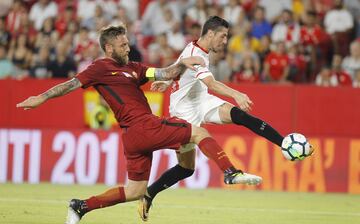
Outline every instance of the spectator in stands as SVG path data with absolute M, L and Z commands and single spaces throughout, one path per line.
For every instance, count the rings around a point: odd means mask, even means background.
M 353 87 L 356 88 L 360 88 L 360 69 L 355 72 L 355 76 L 353 80 Z
M 295 83 L 302 83 L 306 82 L 307 61 L 305 55 L 304 56 L 301 52 L 300 54 L 300 48 L 301 46 L 296 44 L 292 44 L 294 45 L 289 46 L 288 54 L 289 62 L 289 73 L 288 80 Z
M 92 45 L 95 44 L 93 40 L 90 39 L 89 34 L 89 29 L 85 27 L 82 27 L 79 32 L 75 37 L 74 42 L 74 46 L 75 61 L 79 61 L 82 60 L 82 55 L 83 51 Z
M 14 0 L 2 0 L 0 3 L 0 17 L 5 17 L 10 9 L 12 5 L 13 1 Z
M 359 70 L 360 70 L 360 42 L 358 41 L 353 41 L 350 46 L 350 55 L 346 56 L 343 61 L 342 64 L 342 68 L 353 78 L 355 78 L 356 71 Z
M 10 32 L 7 31 L 6 27 L 5 20 L 4 18 L 0 18 L 0 45 L 6 46 L 6 47 L 8 46 L 10 42 L 11 36 Z
M 272 24 L 276 23 L 280 16 L 282 11 L 285 9 L 288 10 L 292 9 L 292 0 L 259 0 L 259 1 L 258 5 L 266 9 L 266 20 Z
M 185 47 L 186 46 L 185 37 L 182 33 L 181 30 L 181 25 L 179 22 L 175 22 L 170 30 L 166 33 L 169 46 L 173 48 L 176 52 L 181 53 L 181 52 Z
M 237 25 L 241 17 L 244 17 L 244 13 L 242 8 L 240 4 L 239 5 L 239 0 L 229 0 L 228 4 L 224 6 L 223 15 L 224 19 L 228 21 L 232 26 Z
M 194 23 L 203 24 L 204 24 L 207 19 L 209 16 L 207 12 L 207 8 L 208 6 L 206 0 L 196 0 L 195 5 L 186 10 L 185 16 L 185 20 L 184 22 L 186 27 Z
M 166 32 L 170 29 L 172 24 L 167 21 L 166 20 L 165 15 L 166 9 L 170 9 L 172 13 L 174 20 L 178 21 L 180 20 L 180 16 L 178 11 L 176 7 L 176 3 L 170 1 L 162 0 L 155 0 L 157 1 L 152 1 L 147 7 L 142 18 L 141 31 L 142 29 L 143 34 L 148 35 L 155 35 L 161 34 Z
M 55 23 L 55 27 L 61 38 L 67 31 L 68 25 L 69 24 L 73 21 L 76 21 L 76 15 L 73 7 L 71 6 L 67 6 L 63 13 L 59 15 L 59 16 Z
M 31 8 L 29 16 L 30 20 L 34 23 L 34 26 L 36 30 L 40 30 L 43 26 L 44 21 L 49 17 L 54 18 L 58 15 L 58 10 L 56 2 L 47 0 L 40 0 L 34 4 Z
M 49 64 L 49 60 L 50 54 L 49 48 L 46 46 L 44 46 L 39 49 L 38 53 L 33 56 L 30 69 L 30 77 L 41 79 L 44 78 L 49 78 L 50 76 L 50 72 L 48 68 Z
M 119 2 L 119 6 L 123 8 L 124 8 L 127 13 L 127 15 L 132 23 L 139 19 L 139 1 L 129 0 L 122 0 L 120 1 Z
M 171 64 L 174 60 L 176 55 L 174 50 L 170 47 L 168 43 L 166 34 L 164 33 L 165 34 L 161 34 L 156 37 L 156 42 L 151 44 L 149 47 L 149 60 L 150 64 L 157 66 L 161 66 L 159 67 L 165 66 L 165 67 Z
M 68 47 L 61 41 L 57 43 L 56 50 L 56 57 L 55 59 L 50 61 L 48 68 L 51 74 L 52 79 L 53 78 L 66 78 L 73 77 L 76 73 L 76 65 L 74 61 L 68 55 Z
M 294 20 L 292 11 L 285 9 L 281 14 L 281 16 L 279 21 L 273 28 L 271 36 L 272 42 L 277 42 L 281 41 L 285 42 L 288 46 L 299 43 L 300 39 L 300 26 Z
M 333 54 L 332 67 L 332 74 L 333 72 L 336 76 L 338 80 L 338 84 L 342 86 L 351 86 L 352 84 L 352 78 L 347 72 L 343 70 L 341 66 L 342 62 L 342 58 L 341 55 L 335 54 L 334 56 Z
M 355 26 L 356 36 L 359 37 L 360 37 L 360 4 L 359 0 L 344 0 L 344 2 L 345 8 L 349 10 L 349 11 L 352 15 L 355 20 Z
M 231 82 L 236 83 L 241 83 L 245 82 L 248 83 L 259 82 L 260 80 L 260 76 L 256 68 L 254 59 L 251 57 L 245 57 L 243 60 L 243 62 L 237 72 L 234 72 L 231 76 Z
M 20 21 L 23 16 L 26 15 L 26 9 L 24 5 L 23 1 L 19 0 L 14 0 L 13 4 L 12 4 L 11 8 L 6 17 L 6 27 L 8 31 L 12 34 L 15 34 L 18 30 L 20 26 Z
M 46 36 L 50 37 L 50 39 L 52 43 L 56 43 L 59 39 L 59 35 L 54 26 L 54 19 L 50 17 L 44 21 L 43 26 L 38 34 L 39 35 Z
M 109 22 L 112 17 L 111 18 L 107 16 L 104 13 L 103 9 L 101 5 L 96 5 L 95 10 L 94 16 L 87 19 L 85 19 L 81 22 L 81 26 L 86 28 L 91 31 L 95 31 L 98 30 L 98 27 L 105 27 Z
M 20 25 L 18 29 L 13 35 L 15 37 L 16 37 L 21 34 L 25 34 L 27 36 L 27 40 L 30 45 L 31 45 L 35 42 L 37 34 L 37 30 L 34 28 L 33 23 L 29 20 L 29 16 L 27 12 L 25 12 L 20 18 Z
M 14 75 L 15 71 L 13 63 L 7 58 L 6 53 L 7 50 L 5 45 L 1 45 L 0 43 L 0 79 L 5 79 L 3 78 L 12 77 L 10 76 Z
M 186 30 L 187 35 L 185 35 L 185 42 L 188 43 L 192 41 L 197 40 L 200 38 L 201 32 L 201 28 L 200 24 L 196 23 L 194 23 Z
M 315 84 L 319 86 L 327 87 L 331 87 L 338 86 L 338 80 L 336 76 L 336 75 L 331 72 L 331 68 L 327 67 L 329 66 L 325 66 L 321 69 L 320 73 L 316 76 Z
M 95 0 L 78 0 L 77 15 L 77 16 L 81 22 L 82 21 L 88 19 L 94 16 L 95 12 L 95 10 L 97 3 Z
M 344 57 L 348 54 L 349 50 L 348 46 L 349 46 L 351 40 L 350 35 L 351 30 L 354 26 L 353 18 L 349 11 L 343 7 L 343 0 L 335 0 L 334 7 L 333 9 L 326 13 L 324 20 L 324 24 L 327 32 L 331 35 L 335 49 L 335 52 L 339 54 Z
M 307 10 L 311 10 L 315 11 L 319 18 L 320 19 L 322 20 L 327 12 L 331 10 L 334 6 L 334 0 L 307 0 L 303 1 L 307 4 Z
M 266 57 L 271 51 L 270 46 L 271 48 L 271 41 L 269 36 L 263 36 L 260 41 L 260 44 L 257 53 L 259 57 L 259 61 L 261 68 L 261 70 L 263 69 L 262 67 L 264 64 L 265 59 Z
M 103 0 L 101 1 L 97 0 L 98 5 L 96 6 L 101 6 L 103 13 L 104 16 L 106 20 L 110 21 L 117 13 L 117 9 L 119 2 L 118 0 Z M 95 10 L 95 15 L 96 13 L 96 8 Z M 122 2 L 123 0 L 119 1 Z M 136 0 L 135 2 L 137 2 Z
M 20 34 L 17 38 L 12 40 L 10 46 L 9 52 L 8 53 L 8 57 L 12 62 L 18 69 L 24 70 L 28 69 L 30 64 L 32 55 L 32 51 L 29 45 L 27 37 L 25 34 Z
M 269 22 L 265 20 L 265 8 L 260 6 L 257 6 L 255 10 L 251 30 L 251 35 L 259 40 L 264 36 L 270 36 L 272 31 L 272 27 L 270 23 Z
M 289 73 L 289 59 L 286 52 L 286 47 L 284 42 L 279 42 L 274 44 L 274 50 L 268 55 L 267 56 L 264 63 L 263 76 L 264 80 L 270 82 L 274 82 L 283 83 L 287 82 L 287 80 Z
M 330 64 L 331 58 L 329 58 L 329 52 L 331 52 L 331 47 L 328 35 L 326 33 L 317 22 L 316 12 L 312 11 L 308 11 L 305 18 L 305 25 L 302 26 L 300 32 L 300 41 L 301 45 L 305 48 L 305 53 L 310 59 L 309 67 L 309 71 L 307 77 L 307 81 L 312 81 L 322 66 L 326 64 Z

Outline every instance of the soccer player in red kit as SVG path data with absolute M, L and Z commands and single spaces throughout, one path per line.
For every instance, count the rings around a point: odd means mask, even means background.
M 165 68 L 150 68 L 139 63 L 128 61 L 129 47 L 125 28 L 121 26 L 110 26 L 101 31 L 99 40 L 101 48 L 105 51 L 105 58 L 94 61 L 89 67 L 72 79 L 60 84 L 37 96 L 32 96 L 16 106 L 26 109 L 34 108 L 52 98 L 64 95 L 80 87 L 85 88 L 92 86 L 102 95 L 113 111 L 117 120 L 124 131 L 122 136 L 129 180 L 128 185 L 112 188 L 103 193 L 84 200 L 74 199 L 70 201 L 66 223 L 71 224 L 78 223 L 84 214 L 92 210 L 130 201 L 142 198 L 146 190 L 150 172 L 153 152 L 158 149 L 169 148 L 176 149 L 181 145 L 191 142 L 197 144 L 202 151 L 217 164 L 224 173 L 224 181 L 228 184 L 242 183 L 247 184 L 258 184 L 262 181 L 261 177 L 245 173 L 234 168 L 225 153 L 204 128 L 194 126 L 181 119 L 174 118 L 162 119 L 152 114 L 150 107 L 144 94 L 140 87 L 150 79 L 161 80 L 170 80 L 181 74 L 187 69 L 194 69 L 194 65 L 205 65 L 201 57 L 192 57 L 184 58 L 177 63 Z

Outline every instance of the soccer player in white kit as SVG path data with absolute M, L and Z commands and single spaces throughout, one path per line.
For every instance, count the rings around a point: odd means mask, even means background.
M 203 27 L 200 39 L 192 42 L 188 44 L 179 57 L 199 56 L 204 59 L 206 66 L 197 68 L 197 72 L 188 69 L 183 73 L 179 79 L 172 82 L 153 82 L 151 90 L 164 91 L 172 84 L 172 92 L 170 96 L 170 105 L 169 107 L 170 115 L 183 119 L 194 125 L 199 126 L 204 123 L 227 124 L 231 123 L 244 126 L 261 136 L 281 147 L 283 136 L 265 122 L 246 113 L 251 109 L 252 102 L 247 95 L 231 88 L 222 83 L 215 80 L 213 75 L 209 70 L 209 51 L 215 52 L 222 50 L 226 46 L 228 35 L 229 24 L 223 19 L 217 16 L 211 16 L 205 23 Z M 179 164 L 165 172 L 158 180 L 148 187 L 146 194 L 140 201 L 139 208 L 140 217 L 145 221 L 148 219 L 149 211 L 152 201 L 157 193 L 173 185 L 179 181 L 190 176 L 194 173 L 195 163 L 195 144 L 188 144 L 183 146 L 179 149 L 178 158 Z M 220 95 L 233 98 L 238 106 L 234 105 L 208 93 L 208 89 Z

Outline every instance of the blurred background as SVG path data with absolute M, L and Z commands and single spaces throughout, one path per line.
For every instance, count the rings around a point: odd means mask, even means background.
M 15 108 L 16 103 L 31 95 L 39 94 L 52 86 L 72 77 L 84 69 L 94 60 L 103 56 L 98 44 L 98 32 L 102 27 L 112 24 L 126 24 L 131 48 L 130 60 L 139 61 L 151 66 L 164 67 L 174 62 L 186 44 L 199 38 L 202 25 L 209 16 L 216 15 L 223 17 L 231 24 L 228 43 L 225 51 L 210 55 L 211 69 L 216 79 L 248 94 L 255 104 L 252 113 L 267 121 L 284 135 L 293 132 L 300 132 L 307 136 L 317 149 L 315 156 L 300 163 L 291 163 L 285 160 L 277 148 L 243 128 L 232 126 L 215 127 L 208 125 L 210 131 L 228 153 L 236 165 L 264 177 L 264 183 L 257 189 L 281 191 L 300 191 L 360 193 L 360 0 L 138 0 L 37 0 L 1 0 L 0 8 L 0 101 L 2 109 L 0 113 L 0 182 L 29 183 L 47 182 L 66 184 L 86 184 L 105 183 L 109 185 L 126 182 L 125 166 L 119 129 L 107 105 L 94 90 L 76 91 L 68 96 L 53 100 L 33 111 L 23 111 Z M 223 187 L 220 174 L 212 162 L 198 153 L 196 174 L 178 185 L 192 188 Z M 147 84 L 144 88 L 154 113 L 160 116 L 168 116 L 169 93 L 152 93 Z M 154 158 L 152 180 L 176 162 L 175 152 L 158 150 Z

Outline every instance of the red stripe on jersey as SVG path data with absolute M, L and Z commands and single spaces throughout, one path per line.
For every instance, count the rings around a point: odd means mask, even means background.
M 173 93 L 177 91 L 178 89 L 179 91 L 179 83 L 176 81 L 175 81 L 172 87 L 171 93 Z
M 191 51 L 191 56 L 193 56 L 193 52 L 195 48 L 195 47 L 194 45 Z
M 196 73 L 196 78 L 201 74 L 210 72 L 208 71 L 204 71 L 202 72 L 201 72 L 197 74 Z

